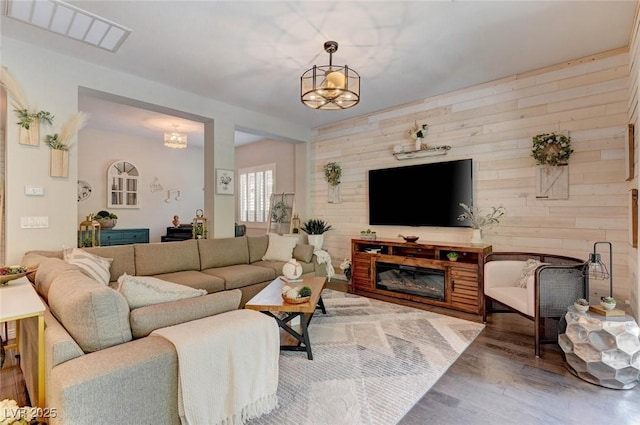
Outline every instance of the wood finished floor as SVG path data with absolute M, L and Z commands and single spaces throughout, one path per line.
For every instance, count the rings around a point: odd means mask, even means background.
M 640 385 L 634 389 L 623 391 L 607 389 L 587 383 L 574 376 L 565 369 L 560 350 L 556 345 L 544 345 L 541 359 L 536 359 L 533 353 L 533 328 L 531 322 L 515 314 L 493 314 L 483 331 L 442 377 L 402 419 L 398 425 L 478 425 L 483 424 L 500 425 L 504 424 L 523 425 L 564 425 L 568 424 L 585 425 L 640 425 Z M 19 366 L 9 351 L 6 362 L 0 373 L 0 400 L 7 398 L 16 399 L 22 406 L 29 403 Z M 415 307 L 477 321 L 477 317 L 421 305 L 410 304 Z M 333 289 L 344 290 L 345 286 L 337 282 L 328 286 Z

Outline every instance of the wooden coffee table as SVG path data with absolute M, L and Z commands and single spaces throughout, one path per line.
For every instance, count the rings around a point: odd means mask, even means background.
M 325 315 L 326 311 L 321 295 L 327 281 L 326 277 L 309 276 L 303 278 L 303 282 L 288 283 L 281 278 L 277 278 L 245 304 L 245 308 L 260 311 L 274 318 L 280 327 L 298 341 L 298 345 L 281 345 L 281 350 L 288 351 L 306 351 L 309 360 L 313 359 L 308 332 L 308 325 L 316 309 L 320 308 Z M 309 286 L 313 292 L 308 302 L 298 304 L 286 303 L 281 296 L 282 289 L 285 285 L 292 286 Z M 294 330 L 289 324 L 295 317 L 300 317 L 301 334 Z M 285 313 L 284 317 L 279 317 L 278 312 Z

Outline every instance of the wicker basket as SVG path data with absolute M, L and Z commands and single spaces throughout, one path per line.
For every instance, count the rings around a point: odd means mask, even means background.
M 282 297 L 285 302 L 292 304 L 299 304 L 304 303 L 309 301 L 311 297 L 310 296 L 294 298 L 289 298 L 282 294 Z

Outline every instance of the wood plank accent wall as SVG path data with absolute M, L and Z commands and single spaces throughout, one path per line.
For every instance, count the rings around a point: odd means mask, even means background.
M 635 174 L 633 180 L 629 182 L 628 190 L 634 189 L 638 189 L 638 171 L 639 167 L 638 156 L 638 139 L 640 135 L 640 116 L 638 107 L 640 92 L 640 3 L 637 3 L 634 24 L 630 40 L 630 57 L 629 98 L 628 111 L 629 123 L 634 124 L 635 131 L 634 144 L 636 154 L 634 161 L 634 165 Z M 639 249 L 629 247 L 629 281 L 632 282 L 630 289 L 630 309 L 632 314 L 636 319 L 640 319 L 640 283 L 638 269 L 638 265 L 640 262 Z
M 325 234 L 325 247 L 330 253 L 336 266 L 349 255 L 350 240 L 368 227 L 377 232 L 379 237 L 396 238 L 398 234 L 417 234 L 421 240 L 458 243 L 470 241 L 472 230 L 455 228 L 372 226 L 368 225 L 368 170 L 372 169 L 469 158 L 474 160 L 474 196 L 476 205 L 485 213 L 493 206 L 506 206 L 506 214 L 499 225 L 485 232 L 485 241 L 493 245 L 493 251 L 531 251 L 565 255 L 587 259 L 595 241 L 610 240 L 614 247 L 615 296 L 621 300 L 629 299 L 632 285 L 637 298 L 637 281 L 631 284 L 630 264 L 631 258 L 628 240 L 629 218 L 628 191 L 630 187 L 624 176 L 624 133 L 627 127 L 630 100 L 629 51 L 623 48 L 512 76 L 315 129 L 311 149 L 311 216 L 326 219 L 335 229 Z M 532 137 L 538 133 L 568 131 L 575 151 L 569 162 L 569 200 L 536 200 L 536 166 L 531 154 Z M 398 161 L 392 154 L 393 144 L 400 143 L 412 151 L 408 131 L 414 122 L 430 124 L 425 142 L 430 145 L 452 145 L 447 156 Z M 322 169 L 330 161 L 337 161 L 344 168 L 341 188 L 342 204 L 327 203 L 328 188 Z M 429 187 L 438 181 L 398 183 L 415 185 L 416 208 L 438 208 L 429 204 Z M 592 302 L 601 295 L 608 295 L 609 282 L 591 282 Z

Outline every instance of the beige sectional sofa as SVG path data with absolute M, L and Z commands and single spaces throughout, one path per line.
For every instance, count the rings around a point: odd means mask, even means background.
M 91 278 L 77 266 L 64 261 L 62 251 L 32 251 L 24 254 L 23 265 L 38 266 L 34 280 L 35 288 L 47 306 L 45 314 L 45 395 L 47 407 L 56 409 L 58 417 L 50 419 L 51 424 L 97 424 L 101 423 L 180 424 L 177 402 L 178 370 L 176 349 L 167 340 L 151 334 L 153 330 L 237 309 L 282 272 L 284 261 L 263 260 L 270 239 L 265 235 L 234 238 L 192 240 L 177 242 L 86 248 L 86 252 L 112 259 L 110 267 L 110 285 L 104 285 Z M 150 276 L 193 288 L 206 290 L 206 295 L 131 309 L 123 295 L 114 289 L 119 277 L 125 274 L 132 276 Z M 32 400 L 37 393 L 36 320 L 22 320 L 21 333 L 21 365 Z M 302 265 L 304 274 L 325 275 L 325 268 L 317 262 L 311 245 L 296 245 L 292 254 Z

